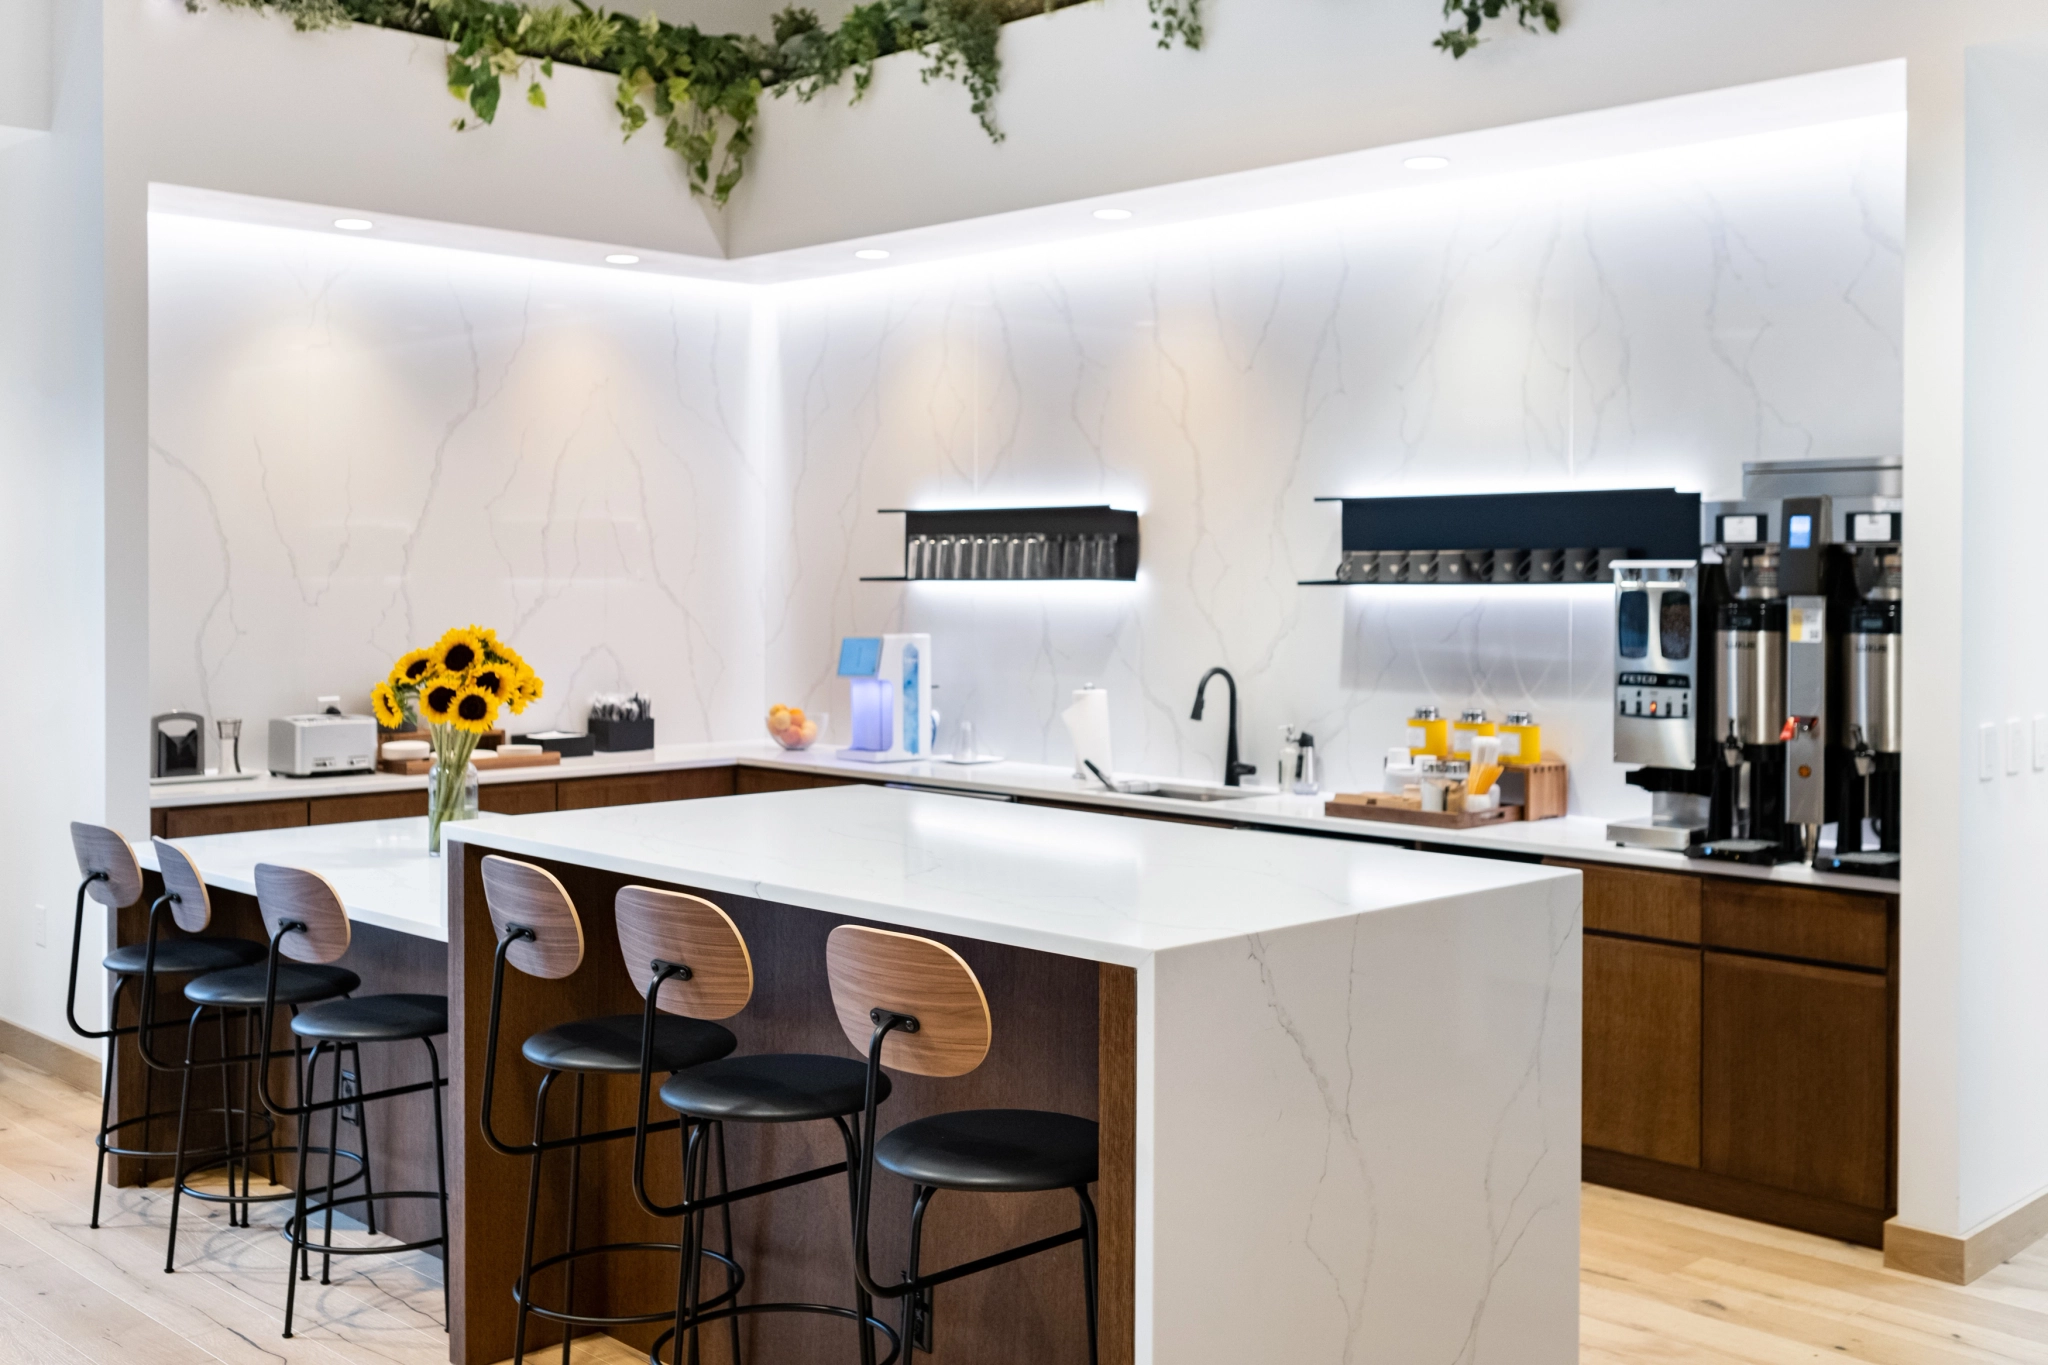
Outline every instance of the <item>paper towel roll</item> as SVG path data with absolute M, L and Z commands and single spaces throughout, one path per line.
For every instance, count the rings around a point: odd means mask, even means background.
M 1074 776 L 1092 781 L 1093 777 L 1082 764 L 1084 760 L 1091 760 L 1105 776 L 1112 774 L 1108 696 L 1105 689 L 1088 687 L 1074 690 L 1072 705 L 1060 714 L 1069 732 L 1075 755 Z

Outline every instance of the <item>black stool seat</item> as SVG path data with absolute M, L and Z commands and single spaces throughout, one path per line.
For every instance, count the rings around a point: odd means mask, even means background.
M 635 1074 L 640 1068 L 643 1020 L 639 1013 L 575 1020 L 531 1035 L 522 1045 L 522 1055 L 533 1064 L 549 1071 Z M 738 1044 L 732 1032 L 712 1022 L 665 1014 L 656 1017 L 652 1064 L 656 1071 L 677 1071 L 728 1056 Z
M 155 971 L 162 975 L 190 975 L 214 972 L 261 962 L 267 954 L 263 944 L 249 940 L 224 937 L 160 938 L 156 948 Z M 144 973 L 147 943 L 133 943 L 114 948 L 103 959 L 103 969 L 116 975 L 138 976 Z M 261 1004 L 261 984 L 259 980 L 257 1004 Z
M 448 1031 L 448 1003 L 445 995 L 395 993 L 352 999 L 335 999 L 306 1007 L 291 1020 L 292 1033 L 310 1039 L 346 1043 L 413 1040 L 441 1035 Z
M 906 1123 L 875 1142 L 874 1157 L 878 1165 L 918 1184 L 953 1190 L 1000 1192 L 1022 1192 L 1083 1186 L 1096 1180 L 1098 1167 L 1098 1124 L 1075 1116 L 1047 1111 L 995 1109 L 940 1114 Z
M 834 1056 L 806 1054 L 770 1054 L 725 1058 L 675 1074 L 660 1089 L 661 1102 L 677 1112 L 699 1120 L 772 1123 L 823 1120 L 858 1112 L 864 1107 L 867 1066 L 860 1061 Z M 878 1098 L 886 1099 L 891 1089 L 886 1075 L 879 1077 Z
M 264 1007 L 268 967 L 266 963 L 213 972 L 189 982 L 185 989 L 186 1000 L 196 1005 L 257 1009 Z M 360 979 L 353 971 L 328 965 L 279 965 L 277 977 L 277 1003 L 294 1004 L 325 1000 L 351 992 L 360 986 Z

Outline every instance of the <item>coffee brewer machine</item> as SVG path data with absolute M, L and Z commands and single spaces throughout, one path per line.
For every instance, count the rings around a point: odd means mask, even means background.
M 1727 597 L 1716 607 L 1712 667 L 1716 696 L 1709 749 L 1710 794 L 1707 837 L 1688 851 L 1691 856 L 1754 863 L 1809 860 L 1822 869 L 1897 875 L 1900 470 L 1897 460 L 1759 462 L 1745 466 L 1743 500 L 1702 505 L 1705 558 L 1718 561 Z M 1826 848 L 1825 826 L 1836 825 L 1835 848 Z

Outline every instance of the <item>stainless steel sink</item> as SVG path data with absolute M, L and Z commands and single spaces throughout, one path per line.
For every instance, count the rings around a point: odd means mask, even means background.
M 1207 803 L 1243 799 L 1255 796 L 1276 794 L 1273 790 L 1254 788 L 1231 788 L 1218 785 L 1141 781 L 1120 781 L 1117 788 L 1126 794 L 1163 797 L 1173 799 Z

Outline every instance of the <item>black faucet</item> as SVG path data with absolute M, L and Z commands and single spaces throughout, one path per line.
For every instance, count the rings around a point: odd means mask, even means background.
M 1234 679 L 1227 669 L 1219 666 L 1210 668 L 1201 678 L 1190 719 L 1198 721 L 1203 718 L 1206 688 L 1210 680 L 1220 674 L 1229 688 L 1229 713 L 1223 785 L 1234 787 L 1241 786 L 1240 777 L 1255 774 L 1255 766 L 1239 762 L 1238 719 L 1238 697 Z

